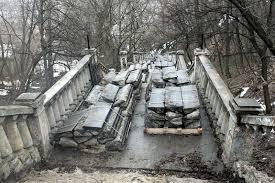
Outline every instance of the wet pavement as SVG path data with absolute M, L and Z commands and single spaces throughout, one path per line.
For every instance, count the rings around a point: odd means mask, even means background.
M 200 108 L 203 132 L 201 136 L 159 135 L 152 135 L 144 134 L 144 118 L 145 110 L 144 89 L 143 91 L 141 100 L 137 103 L 135 111 L 133 115 L 131 129 L 125 150 L 121 152 L 104 152 L 95 154 L 93 153 L 85 153 L 75 150 L 76 151 L 60 149 L 55 149 L 48 163 L 51 166 L 75 166 L 89 168 L 109 168 L 132 169 L 153 169 L 160 168 L 166 170 L 184 171 L 191 172 L 194 168 L 194 164 L 203 164 L 202 168 L 206 168 L 210 171 L 216 172 L 218 173 L 223 171 L 223 165 L 221 161 L 217 156 L 218 148 L 204 108 Z M 188 158 L 191 155 L 196 155 L 196 160 L 194 160 L 193 164 L 188 163 Z M 145 83 L 142 87 L 145 88 Z

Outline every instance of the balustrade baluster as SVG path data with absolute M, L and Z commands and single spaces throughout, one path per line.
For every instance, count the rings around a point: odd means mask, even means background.
M 16 115 L 12 117 L 9 117 L 7 122 L 6 125 L 6 133 L 10 144 L 14 153 L 15 152 L 22 150 L 24 147 L 22 139 L 19 132 L 16 120 L 17 120 L 18 116 L 19 115 Z
M 210 82 L 208 80 L 206 87 L 205 97 L 209 99 L 208 97 L 210 92 Z
M 78 98 L 77 93 L 76 86 L 74 82 L 74 80 L 72 80 L 70 86 L 71 84 L 71 89 L 72 97 L 75 105 L 76 104 L 78 103 Z
M 20 119 L 19 121 L 18 119 L 17 125 L 20 135 L 22 138 L 23 144 L 25 149 L 28 148 L 32 147 L 33 145 L 33 141 L 28 127 L 27 123 L 26 119 L 27 120 L 28 115 L 22 115 Z
M 69 101 L 67 92 L 68 88 L 69 87 L 67 87 L 63 89 L 62 95 L 63 103 L 64 103 L 65 113 L 69 112 L 70 108 L 69 107 Z
M 215 106 L 217 106 L 215 112 L 215 113 L 217 119 L 219 117 L 222 105 L 222 103 L 219 97 L 218 97 L 217 101 L 217 105 Z
M 0 120 L 0 154 L 2 158 L 4 158 L 10 156 L 12 153 L 12 149 L 7 136 L 5 131 L 3 127 L 3 123 L 5 119 L 5 117 L 1 117 Z
M 50 127 L 55 127 L 56 125 L 56 121 L 53 109 L 53 104 L 49 104 L 48 108 L 47 106 L 46 108 L 46 112 L 48 117 L 48 122 L 49 120 Z
M 55 99 L 55 100 L 53 104 L 53 107 L 54 117 L 57 124 L 61 119 L 61 116 L 59 111 L 58 102 L 56 98 Z
M 65 108 L 62 95 L 59 95 L 58 100 L 57 98 L 58 104 L 58 106 L 62 121 L 63 119 L 64 121 L 65 115 Z

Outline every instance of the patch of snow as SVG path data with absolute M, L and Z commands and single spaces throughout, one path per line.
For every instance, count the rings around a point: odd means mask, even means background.
M 32 89 L 40 89 L 40 87 L 36 86 L 31 86 Z
M 244 87 L 243 86 L 242 91 L 239 97 L 243 97 L 247 92 L 249 89 L 249 87 Z
M 9 91 L 4 89 L 0 89 L 0 96 L 4 96 L 8 95 Z

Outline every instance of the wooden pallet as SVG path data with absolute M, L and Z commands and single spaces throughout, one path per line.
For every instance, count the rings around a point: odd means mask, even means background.
M 202 133 L 202 128 L 191 129 L 175 128 L 146 128 L 144 129 L 144 133 L 145 133 L 153 135 L 160 135 L 167 134 L 184 135 L 201 135 Z

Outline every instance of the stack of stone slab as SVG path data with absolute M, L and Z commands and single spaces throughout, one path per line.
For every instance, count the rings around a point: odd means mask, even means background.
M 172 67 L 165 67 L 161 69 L 155 68 L 152 72 L 152 83 L 154 87 L 159 88 L 163 88 L 166 86 L 181 86 L 183 85 L 190 84 L 190 80 L 186 70 L 176 70 L 175 66 L 170 66 Z
M 112 81 L 104 86 L 95 85 L 83 103 L 86 109 L 73 113 L 71 117 L 66 120 L 63 125 L 59 128 L 54 137 L 55 137 L 54 141 L 64 147 L 72 147 L 85 149 L 99 146 L 109 150 L 121 150 L 124 148 L 129 132 L 131 125 L 131 118 L 138 98 L 139 98 L 142 81 L 142 69 L 135 69 L 136 67 L 132 70 L 124 70 L 120 72 L 113 77 Z
M 199 110 L 200 104 L 197 89 L 195 85 L 186 85 L 182 86 L 159 88 L 152 88 L 151 94 L 147 104 L 145 120 L 145 128 L 161 128 L 165 127 L 172 128 L 184 128 L 188 129 L 193 128 L 200 128 L 200 117 Z

